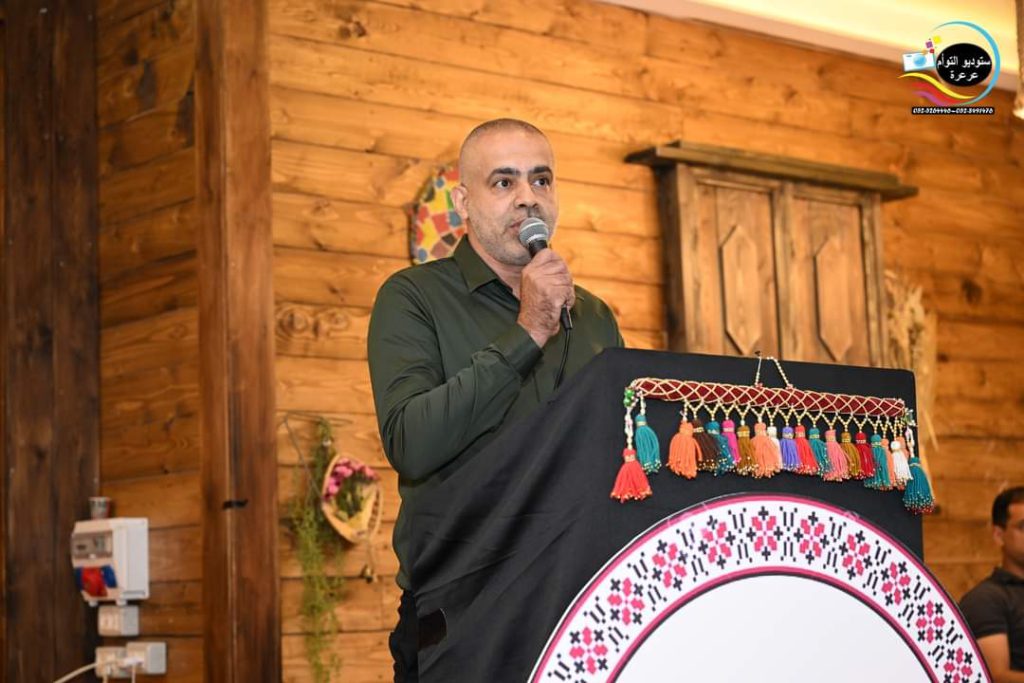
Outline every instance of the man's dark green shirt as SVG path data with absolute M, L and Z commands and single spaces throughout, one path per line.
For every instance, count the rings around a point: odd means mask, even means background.
M 452 256 L 403 270 L 391 276 L 379 290 L 370 321 L 368 355 L 374 399 L 384 452 L 399 475 L 399 490 L 403 503 L 393 538 L 400 565 L 399 584 L 408 589 L 409 535 L 406 511 L 419 493 L 428 489 L 491 442 L 503 426 L 534 411 L 553 391 L 565 341 L 563 330 L 541 349 L 518 323 L 519 300 L 463 238 Z M 596 296 L 577 286 L 565 377 L 572 375 L 604 348 L 624 346 L 612 310 Z

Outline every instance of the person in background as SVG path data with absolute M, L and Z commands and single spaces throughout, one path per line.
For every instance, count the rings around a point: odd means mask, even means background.
M 1005 490 L 995 498 L 992 508 L 993 537 L 1002 554 L 1001 565 L 988 577 L 963 596 L 960 607 L 976 640 L 995 683 L 1024 683 L 1024 485 Z

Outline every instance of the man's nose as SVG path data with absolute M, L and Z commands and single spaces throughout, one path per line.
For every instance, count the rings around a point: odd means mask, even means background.
M 521 182 L 517 184 L 515 198 L 515 204 L 517 208 L 531 208 L 537 206 L 538 202 L 532 185 L 528 182 Z

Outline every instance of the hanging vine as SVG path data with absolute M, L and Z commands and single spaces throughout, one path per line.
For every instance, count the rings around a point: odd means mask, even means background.
M 339 568 L 345 547 L 322 513 L 320 484 L 336 452 L 331 424 L 321 416 L 316 418 L 316 439 L 306 460 L 286 415 L 284 422 L 300 463 L 295 470 L 297 494 L 291 504 L 291 525 L 296 541 L 296 552 L 301 567 L 303 584 L 300 611 L 304 626 L 307 657 L 316 683 L 329 683 L 340 663 L 335 653 L 328 653 L 330 637 L 339 631 L 336 609 L 341 597 L 343 581 Z M 333 575 L 326 570 L 330 562 L 336 562 L 339 570 Z

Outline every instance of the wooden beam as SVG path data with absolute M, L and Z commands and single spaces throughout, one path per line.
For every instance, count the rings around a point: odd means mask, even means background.
M 743 150 L 678 141 L 636 152 L 625 157 L 627 162 L 644 164 L 654 167 L 672 166 L 678 163 L 713 167 L 725 170 L 758 174 L 776 178 L 802 181 L 861 191 L 866 190 L 878 192 L 884 201 L 917 195 L 916 187 L 901 184 L 894 175 Z
M 89 0 L 28 1 L 8 4 L 4 30 L 4 242 L 2 266 L 3 294 L 0 358 L 4 367 L 2 436 L 4 503 L 4 672 L 7 680 L 51 680 L 92 660 L 95 643 L 94 611 L 88 610 L 76 590 L 68 556 L 68 541 L 74 521 L 88 517 L 88 497 L 98 492 L 98 385 L 97 194 L 96 85 L 92 78 L 95 43 L 94 2 Z
M 200 368 L 203 556 L 203 625 L 206 681 L 278 681 L 281 677 L 280 611 L 277 544 L 277 492 L 274 411 L 274 361 L 270 168 L 270 131 L 266 45 L 267 17 L 265 0 L 213 0 L 197 3 L 196 108 Z

